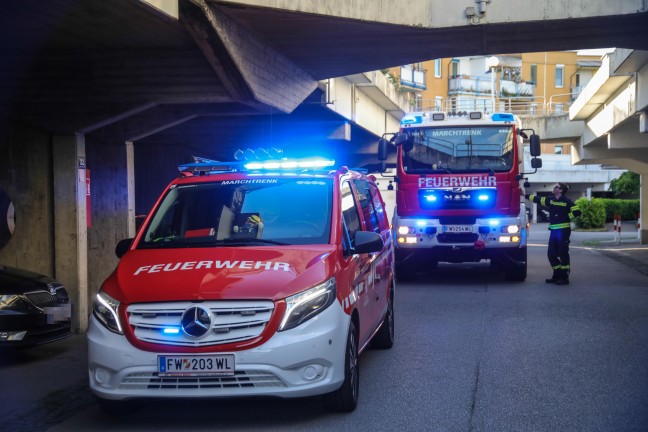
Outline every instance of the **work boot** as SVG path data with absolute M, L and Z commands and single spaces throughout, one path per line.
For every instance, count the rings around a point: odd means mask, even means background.
M 552 277 L 550 279 L 546 279 L 545 282 L 548 283 L 557 283 L 557 282 L 560 278 L 560 276 L 558 270 L 554 270 L 553 273 Z
M 567 285 L 569 284 L 569 280 L 567 277 L 563 277 L 555 281 L 555 284 L 558 285 Z

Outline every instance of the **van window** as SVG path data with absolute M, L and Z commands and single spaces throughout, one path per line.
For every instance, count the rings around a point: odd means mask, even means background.
M 341 191 L 342 210 L 345 228 L 346 245 L 351 251 L 354 247 L 355 232 L 362 230 L 360 219 L 356 205 L 356 201 L 350 185 L 348 181 L 346 181 L 342 184 Z
M 355 179 L 353 182 L 358 195 L 358 199 L 364 218 L 366 230 L 380 233 L 381 230 L 377 214 L 370 189 L 370 184 L 368 181 L 360 179 Z

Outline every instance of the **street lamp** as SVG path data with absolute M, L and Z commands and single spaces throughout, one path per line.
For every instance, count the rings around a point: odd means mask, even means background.
M 491 105 L 492 109 L 491 113 L 495 111 L 495 69 L 499 64 L 499 60 L 497 56 L 492 56 L 487 58 L 486 63 L 490 69 L 491 75 Z

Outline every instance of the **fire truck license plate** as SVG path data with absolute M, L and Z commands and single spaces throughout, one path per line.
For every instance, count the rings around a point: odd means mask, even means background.
M 472 226 L 466 225 L 452 225 L 448 226 L 445 226 L 445 232 L 454 233 L 459 233 L 472 232 Z
M 224 355 L 201 356 L 158 356 L 158 376 L 214 376 L 233 375 L 235 371 L 235 360 L 233 354 L 222 354 Z

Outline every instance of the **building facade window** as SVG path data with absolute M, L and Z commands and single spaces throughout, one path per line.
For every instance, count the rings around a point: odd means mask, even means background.
M 530 67 L 530 84 L 534 84 L 533 85 L 537 84 L 537 65 L 535 64 L 531 64 Z
M 556 64 L 555 81 L 555 87 L 558 88 L 563 88 L 564 86 L 564 65 L 560 64 Z
M 451 77 L 453 77 L 455 78 L 459 76 L 459 61 L 453 59 L 451 63 Z
M 554 154 L 563 154 L 563 146 L 561 145 L 555 145 L 554 148 Z
M 441 96 L 435 96 L 435 101 L 434 99 L 435 106 L 435 110 L 438 111 L 442 111 L 443 109 L 443 97 Z
M 441 78 L 441 59 L 435 59 L 434 62 L 434 74 L 435 78 Z

